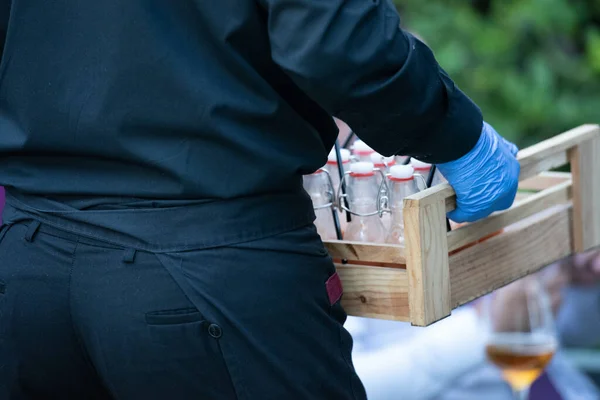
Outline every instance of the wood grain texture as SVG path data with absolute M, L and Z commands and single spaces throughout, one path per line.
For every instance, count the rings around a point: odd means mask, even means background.
M 536 193 L 528 192 L 517 192 L 515 199 L 515 202 L 520 202 L 530 197 Z
M 581 252 L 600 245 L 600 180 L 599 176 L 600 170 L 600 136 L 598 136 L 580 145 L 569 152 L 573 177 L 573 203 L 574 207 L 573 230 L 575 250 Z
M 341 303 L 349 315 L 389 320 L 406 321 L 410 319 L 408 292 L 408 282 L 407 271 L 400 269 L 351 265 L 335 265 L 343 284 L 344 292 Z
M 561 167 L 569 163 L 566 150 L 558 153 L 549 155 L 544 158 L 539 160 L 534 157 L 531 157 L 525 160 L 520 160 L 521 168 L 519 181 L 523 181 L 531 178 L 542 172 Z
M 571 174 L 567 172 L 557 172 L 547 171 L 533 177 L 520 182 L 519 187 L 520 190 L 533 191 L 541 191 L 557 185 L 564 182 L 571 180 Z
M 572 219 L 571 204 L 554 207 L 526 219 L 512 226 L 505 229 L 504 233 L 454 255 L 450 257 L 451 304 L 453 308 L 457 307 L 536 271 L 572 253 L 573 249 L 570 228 Z
M 364 243 L 341 241 L 326 241 L 324 244 L 331 257 L 335 259 L 346 260 L 356 262 L 362 262 L 396 264 L 406 264 L 405 251 L 404 247 L 397 245 L 386 244 Z
M 445 201 L 446 212 L 450 212 L 456 208 L 456 197 L 455 192 L 451 186 L 447 183 L 442 183 L 426 190 L 417 193 L 408 197 L 404 201 L 404 207 L 410 206 L 412 204 L 419 204 L 424 205 L 438 202 L 439 201 Z
M 451 197 L 455 195 L 453 188 L 447 183 L 442 183 L 433 187 L 419 192 L 410 196 L 405 199 L 405 207 L 408 200 L 409 205 L 413 204 L 414 205 L 419 204 L 424 205 L 438 202 L 441 199 L 445 199 Z
M 496 232 L 508 226 L 553 206 L 566 203 L 571 199 L 571 181 L 567 181 L 532 195 L 517 203 L 508 210 L 496 213 L 485 219 L 459 228 L 449 233 L 448 234 L 448 249 L 451 252 L 464 246 Z
M 569 149 L 592 139 L 600 134 L 600 126 L 597 124 L 585 124 L 575 128 L 538 143 L 520 151 L 517 157 L 522 161 L 528 162 L 530 160 L 539 160 Z
M 521 166 L 521 180 L 527 179 L 541 172 L 566 164 L 568 161 L 566 154 L 568 150 L 592 139 L 600 134 L 600 126 L 591 124 L 587 125 L 583 125 L 529 147 L 520 151 L 518 156 Z
M 445 222 L 446 212 L 445 198 L 439 197 L 436 202 L 431 202 L 429 197 L 424 205 L 418 200 L 405 200 L 404 216 L 406 240 L 407 267 L 409 288 L 410 320 L 413 325 L 426 326 L 451 314 L 448 253 Z

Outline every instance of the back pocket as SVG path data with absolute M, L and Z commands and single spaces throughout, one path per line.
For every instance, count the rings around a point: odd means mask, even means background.
M 220 341 L 222 333 L 220 326 L 211 323 L 194 307 L 145 313 L 145 318 L 152 345 L 147 348 L 148 355 L 161 364 L 162 368 L 169 368 L 175 371 L 181 371 L 182 376 L 194 376 L 200 386 L 198 393 L 198 398 L 221 398 L 225 399 L 236 398 L 232 379 L 221 349 Z
M 187 308 L 150 312 L 146 313 L 145 318 L 151 342 L 156 346 L 163 347 L 176 356 L 182 356 L 196 346 L 200 345 L 204 337 L 208 324 L 197 308 Z
M 145 316 L 146 323 L 149 325 L 173 325 L 199 322 L 203 322 L 204 319 L 200 312 L 195 308 L 189 307 L 191 308 L 186 308 L 171 310 L 148 312 Z

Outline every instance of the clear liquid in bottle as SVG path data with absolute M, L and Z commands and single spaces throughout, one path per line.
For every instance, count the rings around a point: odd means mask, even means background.
M 358 162 L 351 165 L 351 172 L 347 182 L 347 191 L 349 207 L 353 213 L 352 220 L 347 226 L 345 233 L 344 239 L 349 241 L 382 243 L 385 239 L 385 230 L 380 217 L 378 213 L 379 209 L 378 203 L 380 187 L 377 181 L 373 163 L 369 162 Z
M 389 200 L 391 215 L 391 222 L 386 239 L 386 243 L 391 244 L 402 244 L 406 243 L 404 237 L 403 202 L 405 198 L 418 192 L 419 189 L 414 178 L 414 170 L 412 166 L 408 165 L 398 165 L 392 167 L 388 176 Z

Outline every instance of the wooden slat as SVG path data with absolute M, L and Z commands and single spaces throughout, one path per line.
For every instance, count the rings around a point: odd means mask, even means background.
M 451 303 L 453 308 L 457 307 L 503 286 L 519 278 L 532 273 L 572 253 L 572 242 L 570 233 L 571 215 L 572 205 L 568 205 L 556 206 L 506 229 L 504 233 L 470 248 L 464 250 L 450 257 L 450 277 L 452 294 Z
M 329 253 L 332 258 L 336 259 L 361 262 L 396 264 L 406 264 L 404 248 L 398 245 L 387 245 L 368 243 L 363 243 L 340 241 L 328 241 L 324 243 Z
M 600 126 L 590 124 L 581 126 L 522 150 L 519 153 L 517 157 L 521 165 L 520 181 L 524 181 L 537 175 L 542 172 L 559 167 L 568 163 L 569 159 L 567 153 L 568 150 L 592 139 L 600 134 Z M 435 202 L 440 196 L 446 200 L 446 211 L 449 212 L 455 209 L 456 203 L 455 193 L 449 184 L 445 183 L 421 192 L 408 198 L 418 200 L 424 202 Z
M 542 172 L 561 167 L 569 163 L 566 151 L 562 151 L 556 154 L 549 155 L 544 158 L 539 160 L 534 157 L 531 157 L 525 160 L 521 160 L 521 169 L 519 179 L 520 182 L 531 178 Z
M 551 207 L 559 204 L 563 204 L 569 201 L 571 197 L 571 181 L 567 181 L 538 193 L 530 196 L 524 200 L 514 205 L 511 209 L 496 213 L 487 218 L 469 225 L 456 229 L 448 234 L 448 249 L 451 252 L 464 246 L 496 232 L 508 226 Z
M 406 199 L 414 202 L 418 202 L 422 205 L 425 205 L 438 202 L 441 199 L 446 199 L 455 195 L 455 193 L 451 186 L 447 183 L 442 183 L 431 188 L 421 191 L 406 198 Z
M 451 306 L 454 308 L 503 286 L 521 277 L 536 271 L 546 265 L 571 253 L 572 243 L 569 233 L 571 205 L 556 206 L 542 214 L 533 216 L 517 225 L 507 228 L 503 234 L 450 257 Z M 400 269 L 351 265 L 336 265 L 344 286 L 344 296 L 341 302 L 349 315 L 389 320 L 410 321 L 408 271 Z
M 569 157 L 572 163 L 571 168 L 574 186 L 573 201 L 574 210 L 573 221 L 573 234 L 574 248 L 576 252 L 583 252 L 585 247 L 584 240 L 584 216 L 583 211 L 584 207 L 581 188 L 582 182 L 580 173 L 582 165 L 580 147 L 575 147 L 569 153 Z
M 528 192 L 522 192 L 518 191 L 515 197 L 515 202 L 520 202 L 530 197 L 536 193 Z
M 541 161 L 537 163 L 530 163 L 526 166 L 522 167 L 520 177 L 521 182 L 519 188 L 523 190 L 542 190 L 571 178 L 569 173 L 553 172 L 549 172 L 548 170 L 559 167 L 568 163 L 568 159 L 566 151 L 557 155 Z M 424 195 L 449 196 L 445 198 L 446 206 L 446 212 L 452 212 L 456 207 L 456 197 L 454 192 L 448 184 L 444 184 L 448 187 L 439 187 L 434 191 L 435 188 L 429 189 L 432 190 Z M 526 195 L 517 194 L 516 201 L 522 199 Z
M 448 254 L 445 219 L 446 215 L 445 200 L 441 197 L 435 202 L 431 202 L 429 197 L 423 205 L 421 200 L 405 200 L 404 217 L 409 295 L 411 323 L 418 326 L 426 326 L 451 314 Z
M 570 154 L 571 166 L 573 177 L 573 200 L 574 208 L 573 231 L 575 246 L 576 251 L 581 252 L 600 245 L 600 180 L 599 176 L 600 170 L 600 136 L 596 137 L 586 142 L 571 150 Z
M 554 154 L 565 151 L 582 143 L 586 142 L 600 134 L 600 126 L 596 124 L 585 124 L 545 140 L 520 151 L 519 156 L 519 160 L 540 160 Z
M 583 143 L 586 142 L 600 134 L 600 127 L 597 125 L 583 125 L 524 149 L 519 152 L 518 157 L 521 164 L 521 180 L 527 179 L 541 172 L 549 169 L 558 167 L 567 163 L 566 151 Z
M 519 187 L 520 190 L 541 191 L 557 185 L 564 182 L 571 180 L 571 174 L 567 172 L 557 172 L 547 171 L 533 177 L 520 182 Z
M 353 265 L 335 265 L 343 283 L 344 293 L 342 300 L 342 304 L 349 315 L 381 319 L 403 321 L 409 321 L 408 279 L 406 270 L 379 267 L 377 268 Z
M 441 199 L 445 202 L 446 212 L 450 212 L 456 208 L 456 196 L 454 191 L 452 187 L 447 183 L 443 183 L 433 187 L 419 192 L 415 194 L 410 196 L 405 200 L 405 205 L 407 200 L 414 201 L 419 201 L 423 205 L 437 202 Z

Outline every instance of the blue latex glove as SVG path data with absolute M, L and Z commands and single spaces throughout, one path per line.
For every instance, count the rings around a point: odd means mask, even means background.
M 503 138 L 488 124 L 484 122 L 482 134 L 477 144 L 469 153 L 455 161 L 437 165 L 439 170 L 455 190 L 457 197 L 457 209 L 448 214 L 448 218 L 458 223 L 475 221 L 483 218 L 494 212 L 509 208 L 512 204 L 516 195 L 520 170 L 520 166 L 515 157 L 518 151 L 517 147 Z

